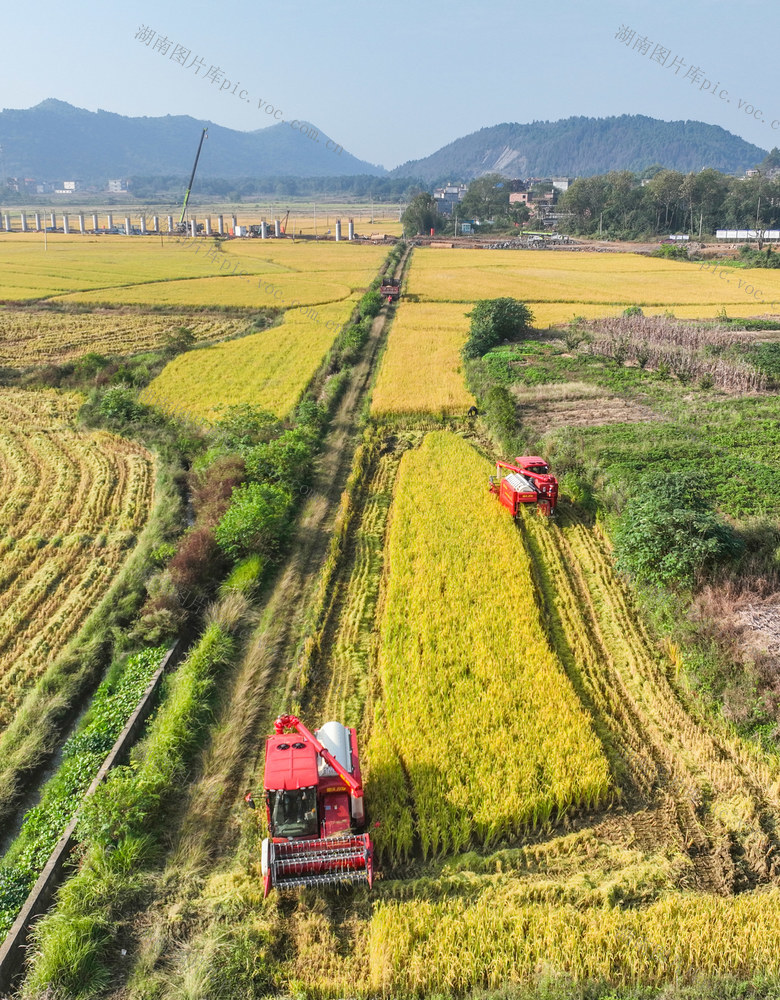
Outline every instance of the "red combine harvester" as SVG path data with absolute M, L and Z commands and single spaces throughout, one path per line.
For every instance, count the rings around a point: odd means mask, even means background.
M 515 465 L 499 460 L 496 465 L 496 477 L 489 476 L 489 491 L 497 494 L 500 502 L 507 507 L 515 518 L 519 515 L 520 504 L 537 503 L 539 513 L 548 517 L 553 514 L 557 503 L 558 491 L 557 479 L 550 474 L 548 463 L 538 456 L 524 456 L 515 458 Z M 500 469 L 508 470 L 509 474 L 501 477 Z
M 265 896 L 273 888 L 280 889 L 342 883 L 373 883 L 373 847 L 368 833 L 357 833 L 365 824 L 363 793 L 355 730 L 330 721 L 313 734 L 294 716 L 280 716 L 275 723 L 275 734 L 266 739 L 264 787 L 270 837 L 264 840 L 262 848 L 262 868 Z
M 399 300 L 400 295 L 400 284 L 399 279 L 392 277 L 384 276 L 379 289 L 380 295 L 386 299 L 388 303 Z

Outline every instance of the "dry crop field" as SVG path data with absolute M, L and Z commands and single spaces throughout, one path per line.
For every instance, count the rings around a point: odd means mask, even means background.
M 75 635 L 99 600 L 103 597 L 133 547 L 147 519 L 153 501 L 155 468 L 152 456 L 135 443 L 105 432 L 88 432 L 75 428 L 74 419 L 82 400 L 74 394 L 3 389 L 0 393 L 0 477 L 3 487 L 0 510 L 0 727 L 4 728 L 11 719 L 23 693 Z
M 0 309 L 0 365 L 22 368 L 45 364 L 72 361 L 90 352 L 121 356 L 157 349 L 182 326 L 191 330 L 197 341 L 222 340 L 239 334 L 246 326 L 246 317 L 228 318 L 218 313 L 207 312 L 166 314 L 144 312 L 139 310 L 61 311 L 48 308 L 9 308 Z

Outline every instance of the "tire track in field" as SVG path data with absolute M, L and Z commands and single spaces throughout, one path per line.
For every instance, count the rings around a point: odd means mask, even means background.
M 636 836 L 642 840 L 674 840 L 684 847 L 693 863 L 697 888 L 727 894 L 763 882 L 780 881 L 780 860 L 776 831 L 780 805 L 777 795 L 777 774 L 736 740 L 711 733 L 687 713 L 668 679 L 666 666 L 633 607 L 628 592 L 614 572 L 604 544 L 572 514 L 560 508 L 558 524 L 548 524 L 535 517 L 524 517 L 521 527 L 537 564 L 539 586 L 555 645 L 576 687 L 585 691 L 596 710 L 597 722 L 605 726 L 626 770 L 628 795 L 639 795 L 654 808 L 636 814 Z
M 340 584 L 340 593 L 334 605 L 336 627 L 327 657 L 329 684 L 322 701 L 322 718 L 340 718 L 346 725 L 360 726 L 367 690 L 375 611 L 379 595 L 385 533 L 395 477 L 402 452 L 391 451 L 379 457 L 367 488 L 359 519 L 354 531 L 353 561 L 351 569 Z

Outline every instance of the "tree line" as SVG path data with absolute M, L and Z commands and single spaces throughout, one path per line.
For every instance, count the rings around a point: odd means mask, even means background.
M 710 168 L 688 173 L 657 167 L 639 174 L 626 170 L 577 179 L 558 197 L 555 205 L 557 230 L 567 233 L 617 239 L 639 239 L 680 232 L 696 236 L 712 235 L 716 229 L 780 229 L 780 176 L 772 176 L 780 163 L 780 152 L 773 150 L 754 176 L 743 178 L 725 174 Z M 457 210 L 460 221 L 473 219 L 496 228 L 514 229 L 528 221 L 533 228 L 541 224 L 544 210 L 509 203 L 509 179 L 498 174 L 488 174 L 472 182 Z M 410 203 L 404 218 L 406 233 L 426 233 L 433 227 L 439 234 L 453 230 L 453 219 L 438 213 L 435 199 L 426 192 L 420 192 Z M 531 188 L 537 197 L 552 186 L 537 183 Z

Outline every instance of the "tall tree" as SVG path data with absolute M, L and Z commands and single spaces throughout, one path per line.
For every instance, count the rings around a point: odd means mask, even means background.
M 461 204 L 461 210 L 463 217 L 484 220 L 509 216 L 509 189 L 507 179 L 498 173 L 492 173 L 479 178 L 471 182 Z
M 646 189 L 656 210 L 656 229 L 660 229 L 660 209 L 664 210 L 664 219 L 663 228 L 667 229 L 673 224 L 677 209 L 681 201 L 681 191 L 684 175 L 680 172 L 672 170 L 662 170 L 653 177 Z
M 429 192 L 421 192 L 412 199 L 402 216 L 404 235 L 410 235 L 427 234 L 439 224 L 441 219 L 438 213 L 435 200 Z

